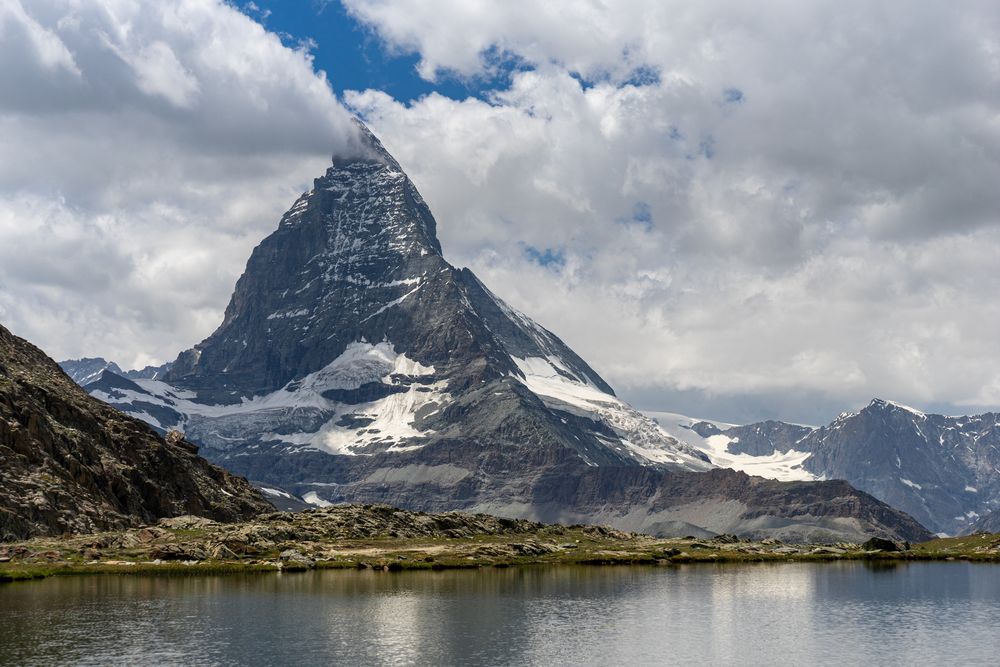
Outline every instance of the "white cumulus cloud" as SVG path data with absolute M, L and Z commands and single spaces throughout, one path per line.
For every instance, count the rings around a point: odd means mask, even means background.
M 332 152 L 349 149 L 355 132 L 346 112 L 306 52 L 284 47 L 278 37 L 222 1 L 184 0 L 177 2 L 3 0 L 0 4 L 0 248 L 0 321 L 58 358 L 101 354 L 128 366 L 166 360 L 213 330 L 252 247 L 273 228 L 284 209 L 321 173 Z
M 1000 261 L 1000 11 L 993 3 L 741 2 L 508 2 L 347 0 L 348 9 L 395 51 L 420 55 L 418 73 L 429 80 L 452 75 L 495 87 L 483 100 L 456 101 L 433 94 L 405 105 L 374 89 L 347 94 L 346 101 L 363 115 L 410 172 L 437 214 L 446 252 L 480 272 L 496 291 L 559 332 L 615 384 L 647 407 L 683 409 L 821 419 L 878 394 L 947 410 L 995 406 L 1000 365 L 1000 309 L 995 300 Z

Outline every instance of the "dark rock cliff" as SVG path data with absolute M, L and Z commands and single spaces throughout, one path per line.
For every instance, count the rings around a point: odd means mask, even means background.
M 141 420 L 126 415 L 87 395 L 43 352 L 0 326 L 0 541 L 43 535 L 121 528 L 175 515 L 194 514 L 226 521 L 246 518 L 272 508 L 249 483 L 199 458 L 195 445 L 178 438 L 164 439 Z

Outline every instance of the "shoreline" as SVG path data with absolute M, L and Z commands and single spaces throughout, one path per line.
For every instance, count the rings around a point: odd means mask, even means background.
M 152 555 L 164 555 L 165 544 L 176 544 L 177 536 L 188 539 L 173 551 L 179 555 L 199 544 L 189 530 L 167 531 L 161 538 L 142 547 L 116 549 L 101 558 L 87 560 L 80 552 L 80 543 L 110 536 L 123 537 L 134 531 L 56 538 L 43 538 L 12 544 L 1 544 L 0 583 L 26 582 L 57 576 L 202 576 L 291 573 L 325 570 L 365 570 L 387 572 L 585 566 L 635 566 L 668 567 L 693 564 L 820 563 L 851 561 L 890 565 L 913 562 L 948 561 L 1000 563 L 1000 535 L 985 534 L 933 540 L 902 551 L 864 550 L 858 545 L 815 545 L 785 544 L 775 541 L 756 542 L 723 535 L 713 540 L 663 539 L 640 535 L 600 536 L 588 531 L 588 527 L 562 528 L 559 543 L 544 535 L 446 537 L 433 539 L 371 538 L 303 544 L 281 543 L 269 552 L 249 557 L 163 560 Z M 311 557 L 318 552 L 326 557 Z

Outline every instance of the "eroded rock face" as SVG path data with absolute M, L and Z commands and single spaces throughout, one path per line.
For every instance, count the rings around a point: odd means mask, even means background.
M 123 528 L 181 514 L 197 514 L 225 521 L 240 519 L 268 510 L 270 506 L 250 484 L 197 456 L 195 446 L 179 437 L 168 443 L 141 420 L 130 417 L 87 395 L 43 352 L 0 326 L 0 542 L 33 536 Z

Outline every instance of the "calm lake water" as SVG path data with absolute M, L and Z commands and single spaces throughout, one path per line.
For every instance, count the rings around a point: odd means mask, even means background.
M 880 568 L 858 563 L 728 566 L 555 568 L 399 573 L 335 571 L 277 575 L 161 578 L 140 576 L 59 578 L 0 586 L 0 663 L 21 665 L 86 664 L 280 665 L 457 664 L 469 665 L 640 664 L 998 664 L 1000 660 L 1000 567 L 957 562 L 904 564 Z

